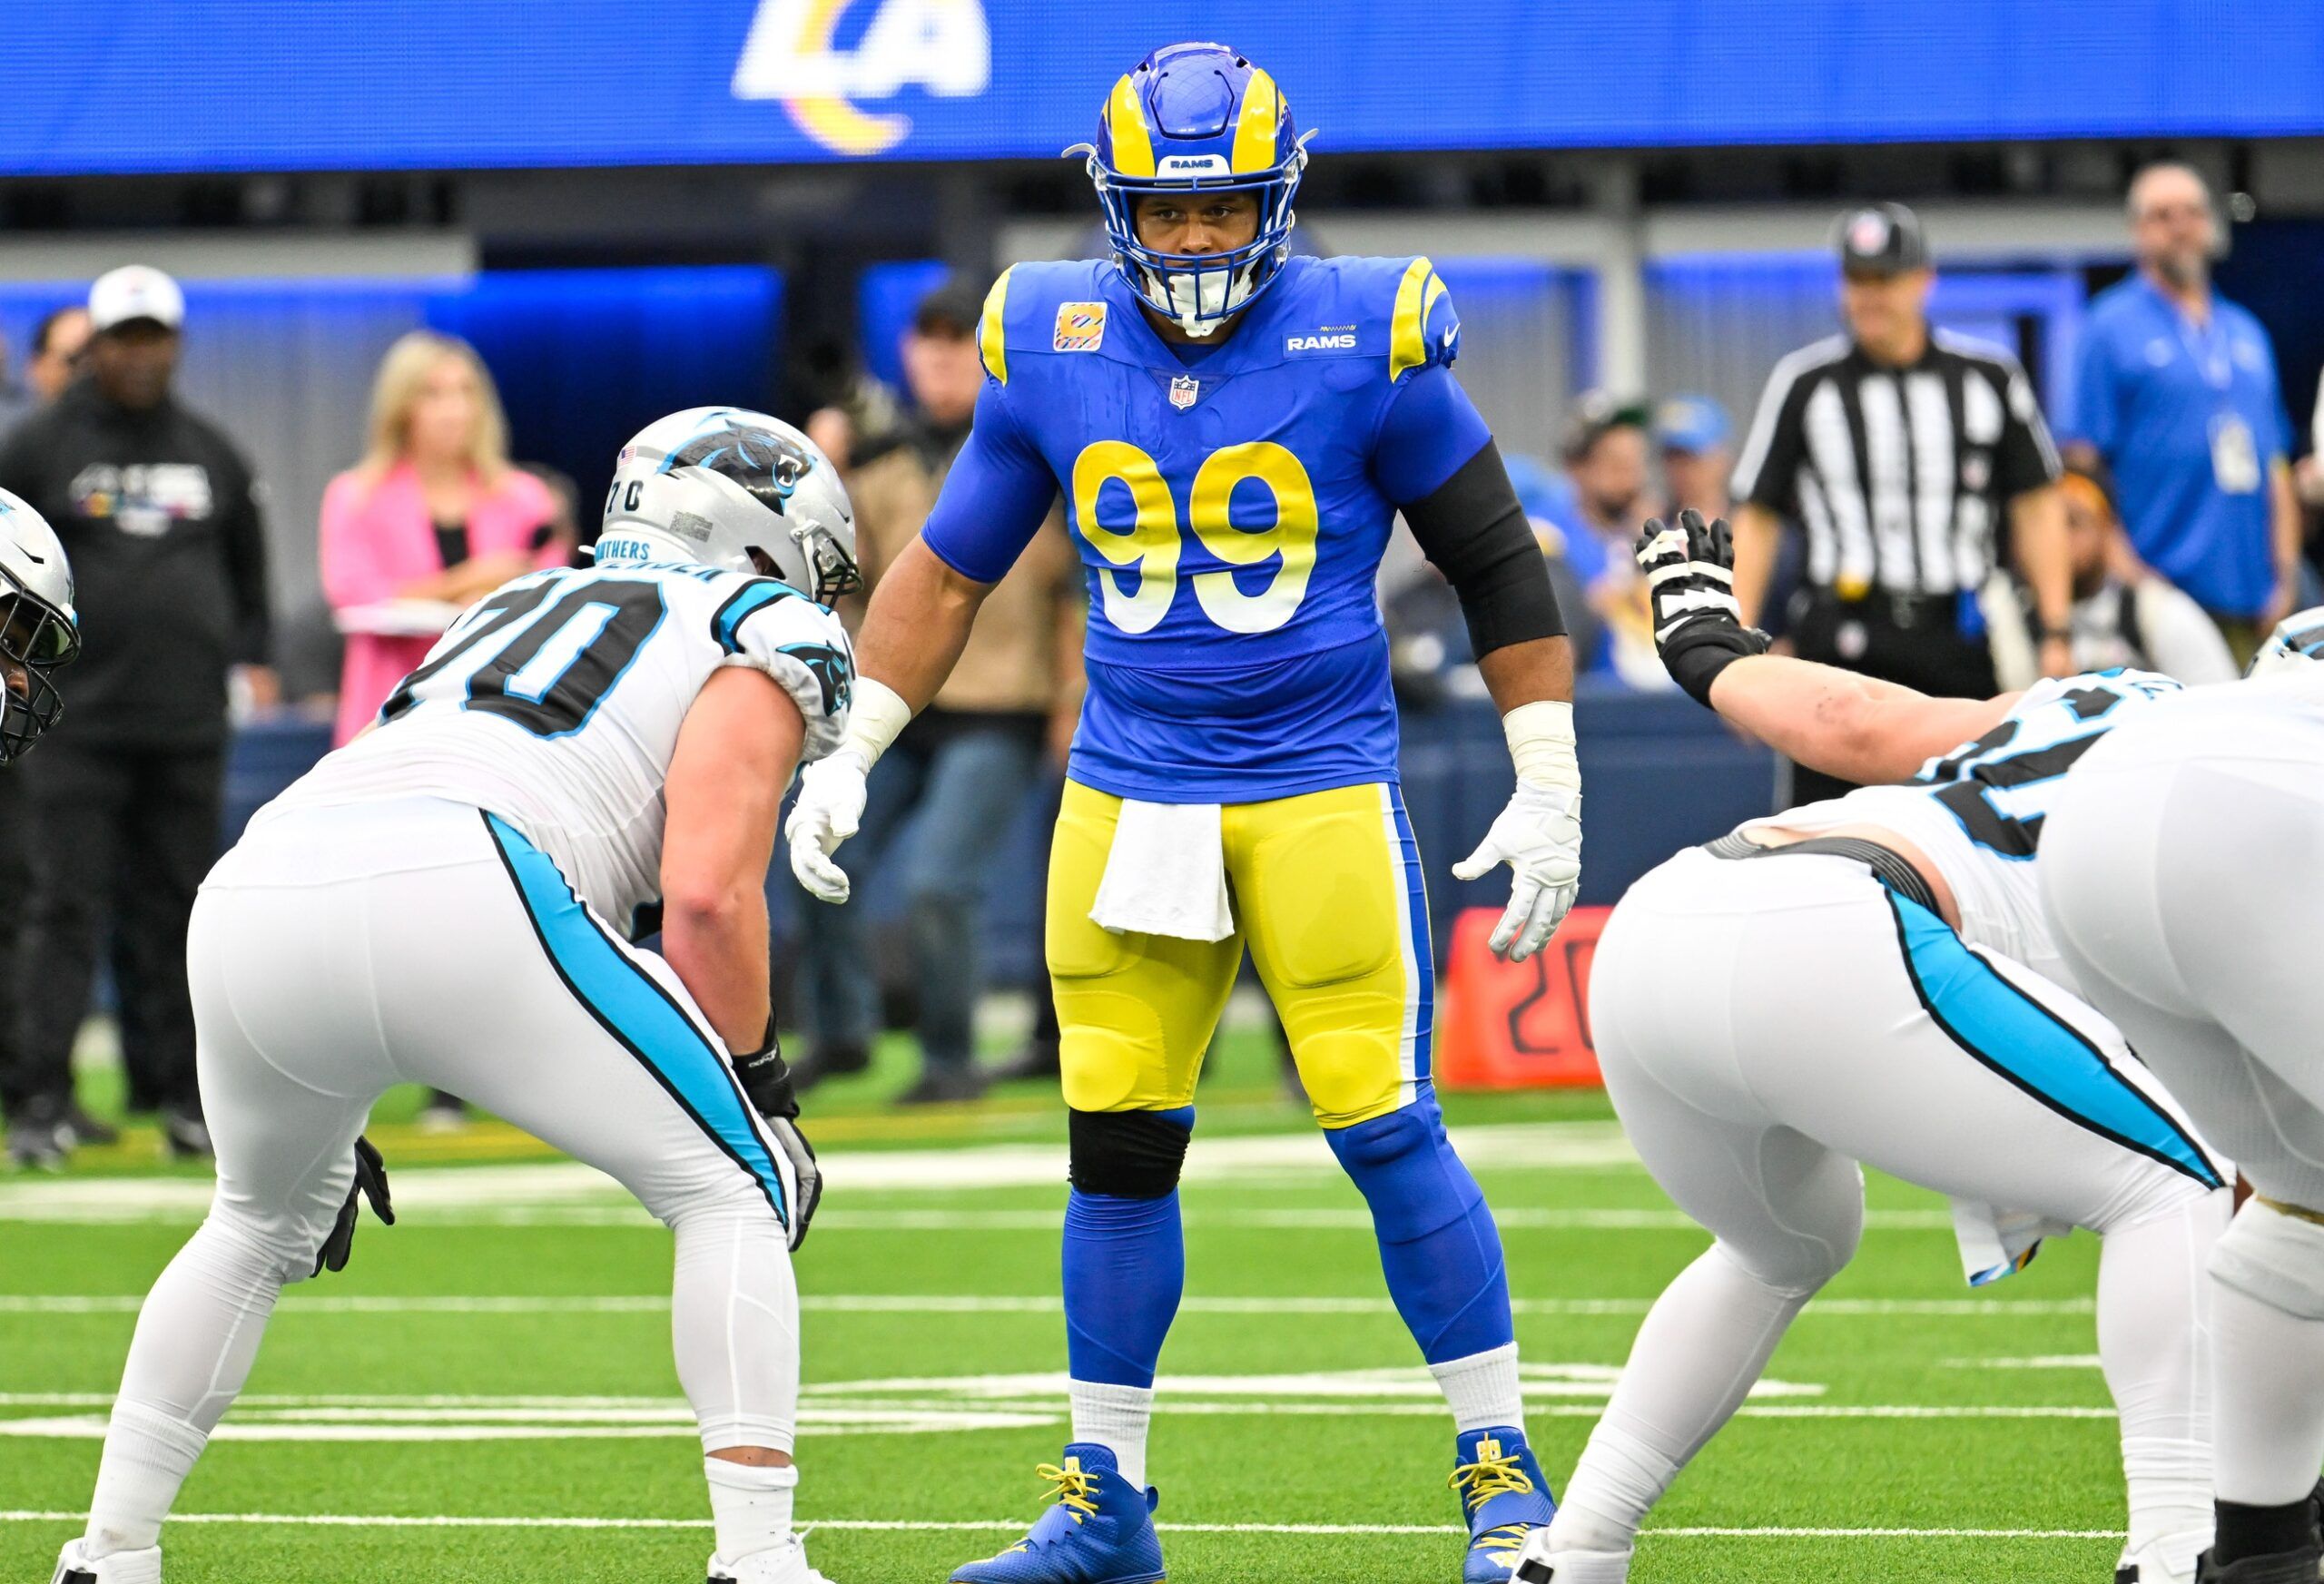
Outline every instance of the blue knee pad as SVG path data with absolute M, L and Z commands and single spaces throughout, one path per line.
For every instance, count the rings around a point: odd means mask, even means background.
M 1334 1152 L 1371 1207 L 1384 1274 L 1393 1300 L 1429 1363 L 1458 1359 L 1511 1343 L 1514 1339 L 1504 1261 L 1499 1233 L 1479 1186 L 1450 1145 L 1433 1093 L 1425 1093 L 1413 1104 L 1382 1117 L 1324 1134 Z
M 1152 1387 L 1162 1344 L 1178 1305 L 1184 1284 L 1185 1256 L 1177 1177 L 1195 1115 L 1189 1107 L 1159 1113 L 1075 1114 L 1073 1181 L 1064 1224 L 1062 1262 L 1070 1375 L 1078 1382 Z

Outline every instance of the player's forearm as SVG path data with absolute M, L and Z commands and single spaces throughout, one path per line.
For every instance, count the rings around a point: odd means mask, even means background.
M 1558 635 L 1506 645 L 1479 656 L 1478 664 L 1482 680 L 1497 709 L 1504 715 L 1525 704 L 1546 701 L 1571 702 L 1573 693 L 1572 647 L 1567 638 Z
M 2012 533 L 2018 568 L 2033 590 L 2037 618 L 2044 636 L 2066 633 L 2072 617 L 2071 559 L 2063 498 L 2057 487 L 2049 486 L 2022 494 L 2012 502 Z
M 1815 663 L 1780 656 L 1757 655 L 1736 660 L 1720 670 L 1709 686 L 1712 705 L 1723 718 L 1787 757 L 1829 775 L 1867 784 L 1902 781 L 1915 774 L 1927 758 L 1979 734 L 2004 713 L 2008 700 L 1936 699 L 1905 687 Z
M 729 1050 L 740 1052 L 760 1048 L 769 1020 L 769 925 L 762 873 L 732 886 L 683 896 L 665 897 L 663 953 Z
M 1757 626 L 1777 555 L 1780 523 L 1774 514 L 1761 507 L 1747 502 L 1737 507 L 1732 521 L 1733 566 L 1733 588 L 1742 625 Z
M 956 573 L 916 538 L 894 561 L 872 595 L 855 644 L 858 674 L 891 689 L 915 714 L 933 698 L 956 664 L 990 585 Z
M 2271 466 L 2270 474 L 2274 563 L 2277 578 L 2278 596 L 2287 611 L 2296 596 L 2301 546 L 2302 516 L 2289 462 L 2280 458 Z

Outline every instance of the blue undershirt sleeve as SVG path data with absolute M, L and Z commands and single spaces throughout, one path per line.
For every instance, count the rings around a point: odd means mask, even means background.
M 1009 570 L 1046 518 L 1059 489 L 1049 466 L 1009 410 L 1004 386 L 989 378 L 978 401 L 970 434 L 949 472 L 920 536 L 930 550 L 953 570 L 979 583 L 997 583 Z
M 1415 372 L 1391 397 L 1377 433 L 1370 466 L 1373 478 L 1389 501 L 1401 507 L 1427 497 L 1482 449 L 1492 435 L 1449 368 L 1433 364 Z

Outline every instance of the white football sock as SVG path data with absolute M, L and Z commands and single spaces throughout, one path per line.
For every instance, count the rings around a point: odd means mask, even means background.
M 1721 1245 L 1714 1245 L 1674 1279 L 1647 1315 L 1608 1407 L 1567 1485 L 1552 1539 L 1559 1549 L 1605 1551 L 1626 1548 L 1649 1510 L 1682 1468 L 1726 1422 L 1758 1381 L 1770 1354 L 1810 1294 L 1777 1292 L 1750 1274 Z
M 794 1491 L 800 1477 L 795 1465 L 753 1466 L 707 1456 L 704 1461 L 713 1514 L 716 1550 L 720 1559 L 732 1563 L 785 1543 L 792 1534 Z
M 1513 1342 L 1492 1349 L 1429 1366 L 1455 1417 L 1457 1432 L 1502 1426 L 1525 1431 L 1524 1409 L 1519 1375 L 1517 1345 Z
M 2117 1406 L 2128 1496 L 2127 1550 L 2134 1553 L 2157 1544 L 2173 1571 L 2191 1576 L 2196 1557 L 2210 1542 L 2212 1521 L 2209 1280 L 2205 1271 L 2212 1247 L 2227 1224 L 2228 1196 L 2223 1189 L 2175 1213 L 2105 1233 L 2102 1242 L 2097 1299 L 2097 1332 L 2102 1370 Z
M 1114 1453 L 1120 1476 L 1137 1491 L 1146 1488 L 1147 1443 L 1154 1397 L 1154 1388 L 1073 1381 L 1069 1382 L 1073 1441 L 1105 1446 Z
M 794 1443 L 800 1363 L 797 1289 L 784 1235 L 749 1181 L 737 1175 L 738 1186 L 717 1199 L 699 1198 L 671 1220 L 675 1235 L 672 1331 L 678 1381 L 697 1416 L 704 1453 L 736 1447 L 765 1447 L 789 1453 Z
M 161 1527 L 181 1487 L 206 1444 L 206 1433 L 192 1424 L 143 1404 L 120 1401 L 112 1412 L 85 1534 L 85 1552 L 92 1561 L 118 1552 L 141 1550 L 157 1546 Z
M 2252 1506 L 2280 1506 L 2300 1500 L 2313 1488 L 2324 1452 L 2324 1320 L 2302 1318 L 2238 1288 L 2215 1280 L 2211 1285 L 2213 1350 L 2216 1370 L 2215 1488 L 2218 1500 Z

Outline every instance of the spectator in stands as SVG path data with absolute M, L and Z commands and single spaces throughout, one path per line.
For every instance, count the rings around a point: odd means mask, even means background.
M 346 743 L 373 719 L 397 683 L 419 664 L 455 611 L 525 570 L 564 564 L 563 549 L 553 543 L 558 504 L 542 479 L 508 463 L 504 415 L 487 370 L 467 342 L 431 331 L 415 330 L 396 340 L 382 360 L 374 383 L 367 453 L 360 464 L 331 479 L 321 504 L 320 567 L 324 592 L 347 635 L 334 745 Z M 399 601 L 439 606 L 431 613 L 394 609 Z
M 1655 652 L 1645 586 L 1633 558 L 1636 540 L 1653 507 L 1649 494 L 1651 415 L 1645 405 L 1594 390 L 1581 396 L 1568 425 L 1561 454 L 1576 490 L 1582 529 L 1594 542 L 1586 552 L 1571 556 L 1578 566 L 1586 561 L 1595 568 L 1587 584 L 1590 606 L 1606 627 L 1605 667 L 1631 686 L 1660 690 L 1672 685 Z
M 546 481 L 507 460 L 505 417 L 488 371 L 468 342 L 432 331 L 415 330 L 391 345 L 374 379 L 367 456 L 327 486 L 320 509 L 320 570 L 324 591 L 345 635 L 342 671 L 333 743 L 344 744 L 373 720 L 397 684 L 419 664 L 457 611 L 523 571 L 566 564 L 567 547 L 556 530 L 561 507 Z M 420 1125 L 438 1131 L 457 1127 L 466 1117 L 462 1101 L 435 1090 L 421 1107 Z
M 53 1156 L 74 1138 L 69 1054 L 87 1010 L 98 946 L 110 935 L 132 1098 L 159 1105 L 166 1144 L 178 1154 L 206 1155 L 185 967 L 185 934 L 197 888 L 217 852 L 231 671 L 254 704 L 271 707 L 280 692 L 270 668 L 265 539 L 251 469 L 228 437 L 172 396 L 185 304 L 178 285 L 158 271 L 133 265 L 100 277 L 91 290 L 88 373 L 0 444 L 0 485 L 25 497 L 54 526 L 73 561 L 84 645 L 71 713 L 21 767 L 35 861 L 26 942 L 0 1008 L 19 1016 L 20 1059 L 0 1084 L 9 1112 L 11 1153 Z
M 2127 207 L 2138 271 L 2093 301 L 2082 336 L 2074 428 L 2079 454 L 2095 454 L 2112 468 L 2130 542 L 2140 556 L 2194 598 L 2212 617 L 2240 663 L 2295 604 L 2301 526 L 2289 466 L 2290 433 L 2270 337 L 2251 314 L 2213 292 L 2210 268 L 2222 240 L 2210 189 L 2187 165 L 2166 162 L 2142 170 L 2131 184 Z
M 987 1083 L 972 1064 L 972 1018 L 980 989 L 975 910 L 1002 836 L 1039 782 L 1044 757 L 1061 766 L 1080 705 L 1081 568 L 1059 522 L 1053 517 L 987 600 L 950 678 L 873 770 L 865 813 L 846 864 L 861 892 L 874 868 L 892 854 L 901 857 L 924 1067 L 905 1103 L 973 1098 Z M 949 283 L 921 300 L 901 347 L 911 413 L 885 437 L 856 438 L 850 489 L 856 510 L 856 549 L 868 591 L 920 530 L 968 431 L 983 378 L 976 340 L 983 293 Z M 799 1003 L 811 1045 L 793 1074 L 802 1085 L 865 1067 L 879 1026 L 877 988 L 861 934 L 862 908 L 820 909 L 803 939 Z M 913 836 L 902 850 L 893 843 L 909 818 Z
M 2109 477 L 2100 465 L 2079 461 L 2068 467 L 2063 484 L 2072 560 L 2074 603 L 2071 618 L 2073 669 L 2092 672 L 2123 666 L 2160 672 L 2191 685 L 2235 680 L 2240 671 L 2224 639 L 2194 600 L 2162 576 L 2137 565 L 2125 542 Z
M 54 401 L 82 371 L 92 330 L 89 314 L 84 305 L 74 303 L 51 310 L 37 322 L 31 340 L 32 355 L 26 369 L 26 381 L 42 405 Z
M 1667 498 L 1664 520 L 1674 520 L 1679 510 L 1694 509 L 1711 521 L 1729 515 L 1731 504 L 1728 489 L 1734 461 L 1731 422 L 1723 407 L 1708 396 L 1688 395 L 1665 399 L 1654 408 L 1653 437 L 1659 453 Z

